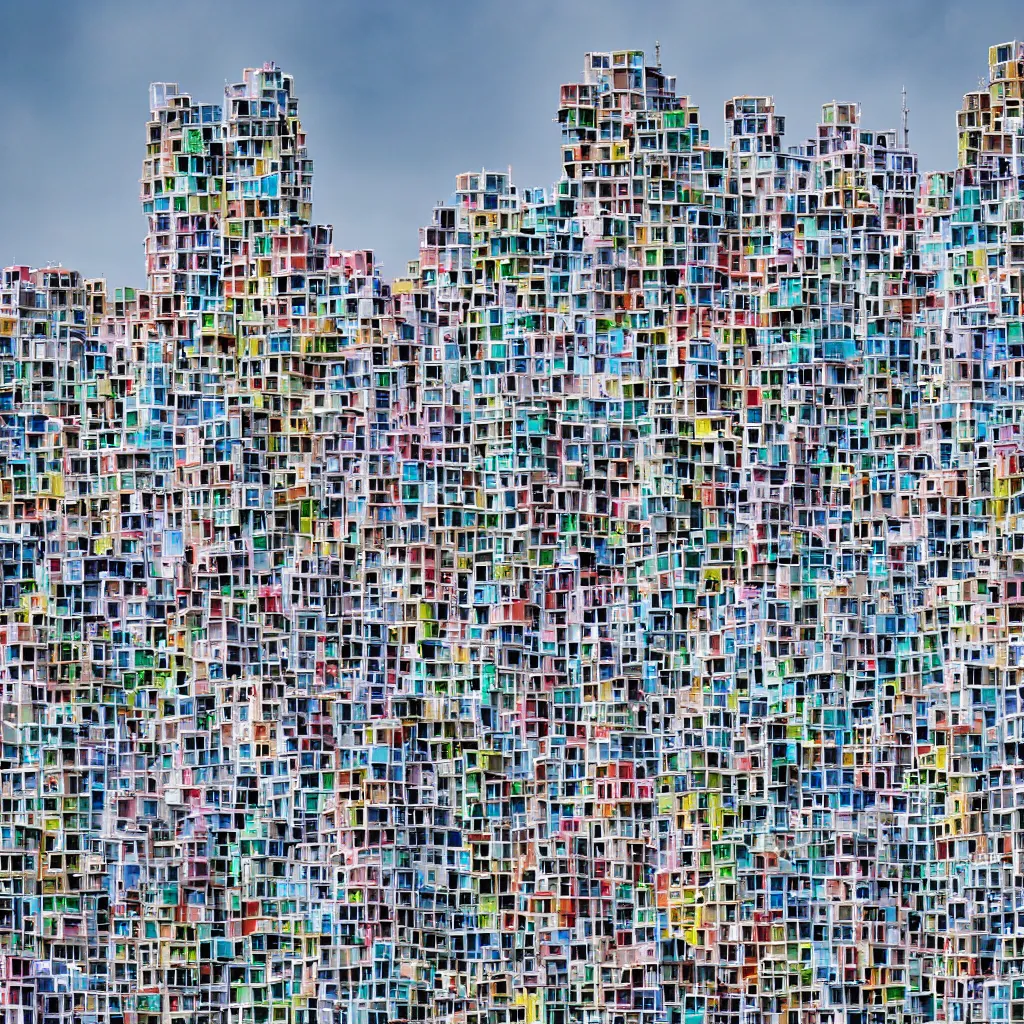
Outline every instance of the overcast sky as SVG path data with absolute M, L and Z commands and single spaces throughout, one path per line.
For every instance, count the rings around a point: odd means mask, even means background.
M 880 2 L 729 0 L 658 2 L 639 0 L 474 0 L 303 2 L 299 0 L 184 0 L 113 2 L 0 0 L 0 87 L 4 96 L 0 150 L 0 264 L 60 262 L 116 284 L 143 284 L 142 239 L 146 228 L 137 197 L 150 81 L 175 81 L 195 98 L 220 103 L 224 83 L 239 81 L 242 68 L 273 60 L 293 75 L 314 168 L 314 218 L 333 225 L 340 248 L 375 248 L 390 278 L 415 256 L 418 225 L 428 220 L 433 203 L 449 196 L 458 171 L 511 166 L 519 186 L 549 185 L 558 176 L 559 138 L 554 118 L 560 83 L 578 80 L 587 49 L 638 48 L 652 54 L 660 39 L 663 67 L 698 105 L 715 141 L 722 140 L 722 103 L 733 94 L 772 94 L 787 120 L 787 140 L 794 144 L 813 130 L 822 101 L 859 100 L 868 128 L 898 127 L 901 85 L 907 86 L 912 144 L 927 168 L 954 165 L 956 150 L 954 110 L 987 72 L 987 46 L 1024 34 L 1024 5 L 1018 0 L 887 0 Z

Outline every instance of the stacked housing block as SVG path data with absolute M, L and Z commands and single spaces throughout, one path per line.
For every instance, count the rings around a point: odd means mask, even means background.
M 6 267 L 0 281 L 0 1006 L 3 1024 L 364 1024 L 441 1020 L 472 1024 L 854 1024 L 1024 1021 L 1024 43 L 992 47 L 989 85 L 964 97 L 956 171 L 921 174 L 904 132 L 867 130 L 855 103 L 825 103 L 813 137 L 792 147 L 770 96 L 730 98 L 721 146 L 671 77 L 636 50 L 586 54 L 583 79 L 560 90 L 562 176 L 551 189 L 518 189 L 505 172 L 466 172 L 420 232 L 418 257 L 389 285 L 370 251 L 340 251 L 311 214 L 312 173 L 291 76 L 272 65 L 248 71 L 217 106 L 153 85 L 142 179 L 147 287 L 114 289 L 65 268 Z

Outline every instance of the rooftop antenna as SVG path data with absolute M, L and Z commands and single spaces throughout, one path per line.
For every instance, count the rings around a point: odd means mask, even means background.
M 903 149 L 909 149 L 909 109 L 907 105 L 907 92 L 905 84 L 902 88 L 902 123 Z
M 661 65 L 661 53 L 660 40 L 656 40 L 655 47 L 655 67 L 660 69 Z

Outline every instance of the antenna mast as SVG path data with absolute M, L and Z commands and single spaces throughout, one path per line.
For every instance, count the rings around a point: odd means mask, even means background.
M 903 149 L 909 149 L 909 109 L 907 105 L 907 91 L 905 85 L 902 88 L 902 123 Z

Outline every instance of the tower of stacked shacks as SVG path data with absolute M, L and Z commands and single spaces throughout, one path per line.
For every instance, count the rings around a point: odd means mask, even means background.
M 964 97 L 956 171 L 921 175 L 904 133 L 866 129 L 856 103 L 826 103 L 813 138 L 792 147 L 770 96 L 731 98 L 721 147 L 670 77 L 635 51 L 587 54 L 582 81 L 561 88 L 562 176 L 551 190 L 516 189 L 505 172 L 466 172 L 419 236 L 419 257 L 389 286 L 369 251 L 339 251 L 311 217 L 312 176 L 291 76 L 268 64 L 227 89 L 221 107 L 154 85 L 142 178 L 147 288 L 114 290 L 62 267 L 2 270 L 0 314 L 0 1024 L 910 1024 L 1024 1021 L 1024 43 L 993 47 L 989 85 Z

